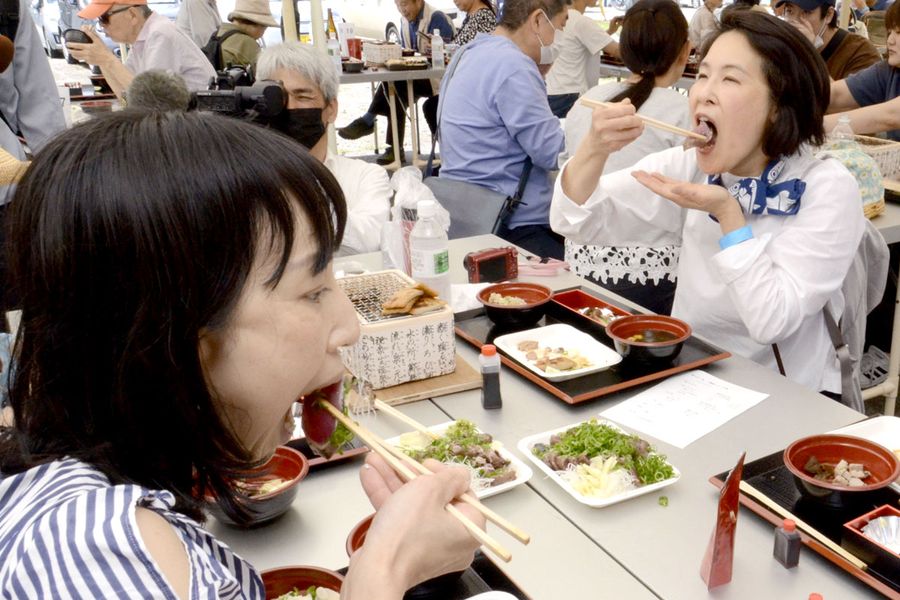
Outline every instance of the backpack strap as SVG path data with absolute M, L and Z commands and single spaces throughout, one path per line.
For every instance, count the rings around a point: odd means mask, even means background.
M 426 165 L 424 177 L 431 177 L 435 173 L 433 164 L 436 154 L 436 144 L 439 138 L 441 117 L 443 105 L 444 93 L 448 87 L 450 81 L 469 46 L 465 45 L 456 52 L 442 80 L 441 92 L 439 95 L 436 119 L 437 123 L 432 140 L 432 148 Z M 533 165 L 531 157 L 526 155 L 522 173 L 519 179 L 516 192 L 513 196 L 508 197 L 493 229 L 495 234 L 500 223 L 511 215 L 517 209 L 520 204 L 527 204 L 521 202 Z

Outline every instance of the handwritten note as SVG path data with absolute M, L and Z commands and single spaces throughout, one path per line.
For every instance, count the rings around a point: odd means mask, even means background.
M 701 371 L 692 371 L 671 378 L 603 412 L 602 416 L 620 424 L 649 435 L 679 448 L 683 448 L 765 399 L 768 395 L 732 384 Z

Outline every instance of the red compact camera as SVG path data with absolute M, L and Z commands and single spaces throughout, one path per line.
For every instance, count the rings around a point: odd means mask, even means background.
M 467 254 L 464 259 L 464 266 L 468 274 L 468 281 L 472 283 L 497 282 L 516 278 L 518 274 L 518 251 L 513 247 L 485 249 Z

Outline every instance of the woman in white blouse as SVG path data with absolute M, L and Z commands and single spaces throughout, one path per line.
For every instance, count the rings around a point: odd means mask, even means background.
M 837 161 L 815 159 L 805 144 L 823 141 L 822 116 L 828 104 L 829 80 L 823 63 L 811 44 L 788 25 L 752 11 L 737 11 L 725 17 L 700 65 L 698 80 L 690 92 L 691 119 L 696 130 L 710 136 L 703 148 L 673 148 L 645 157 L 631 169 L 600 176 L 608 157 L 638 137 L 644 128 L 629 101 L 595 111 L 591 130 L 558 178 L 551 209 L 552 228 L 580 243 L 652 245 L 674 233 L 680 237 L 682 246 L 673 314 L 691 324 L 696 333 L 736 353 L 776 369 L 779 353 L 786 376 L 812 389 L 839 392 L 840 372 L 824 321 L 823 308 L 828 301 L 839 315 L 844 303 L 840 289 L 865 228 L 857 183 Z

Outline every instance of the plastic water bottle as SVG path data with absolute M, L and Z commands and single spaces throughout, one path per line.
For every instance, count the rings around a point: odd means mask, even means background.
M 444 50 L 444 43 L 440 33 L 439 29 L 434 29 L 431 39 L 431 55 L 432 65 L 434 69 L 445 69 Z
M 482 405 L 484 409 L 498 409 L 502 407 L 502 398 L 500 388 L 500 369 L 501 363 L 500 358 L 496 351 L 496 347 L 492 345 L 483 345 L 479 357 L 480 370 L 483 378 L 482 394 L 481 392 Z
M 442 299 L 449 301 L 450 295 L 449 262 L 448 239 L 447 234 L 435 218 L 437 206 L 433 200 L 422 200 L 417 203 L 417 220 L 409 236 L 409 246 L 412 276 L 416 281 L 426 284 L 435 290 Z
M 838 118 L 837 124 L 829 134 L 829 140 L 834 141 L 844 140 L 851 141 L 855 141 L 855 135 L 850 123 L 850 119 L 848 115 L 843 115 Z
M 326 51 L 335 66 L 336 71 L 339 78 L 342 74 L 341 45 L 333 17 L 332 11 L 329 7 L 328 11 Z
M 339 41 L 335 38 L 329 37 L 326 43 L 326 51 L 333 64 L 339 78 L 342 74 L 341 46 Z

